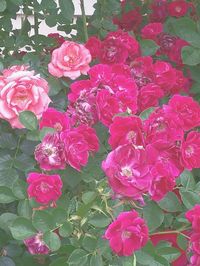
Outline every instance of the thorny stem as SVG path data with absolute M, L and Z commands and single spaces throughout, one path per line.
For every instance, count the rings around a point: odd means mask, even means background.
M 191 229 L 187 227 L 182 227 L 182 228 L 175 230 L 165 231 L 157 232 L 150 234 L 150 236 L 157 235 L 172 234 L 172 233 L 179 234 L 183 236 L 188 239 L 189 239 L 191 238 L 182 232 L 184 230 Z
M 80 0 L 80 3 L 82 15 L 83 29 L 85 39 L 85 43 L 88 39 L 87 24 L 85 10 L 84 4 L 84 0 Z

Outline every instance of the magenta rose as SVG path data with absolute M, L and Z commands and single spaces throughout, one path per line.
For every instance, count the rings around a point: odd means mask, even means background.
M 113 120 L 113 122 L 110 126 L 109 128 L 110 136 L 108 141 L 112 148 L 112 149 L 116 148 L 121 145 L 131 143 L 137 145 L 142 145 L 143 143 L 143 130 L 142 121 L 139 117 L 135 116 L 125 117 L 116 116 Z
M 67 131 L 67 130 L 62 132 L 60 136 L 61 136 L 61 141 L 62 141 L 64 145 L 65 159 L 67 164 L 68 164 L 75 169 L 79 171 L 80 171 L 81 167 L 86 165 L 88 161 L 89 153 L 89 148 L 88 143 L 83 134 L 81 134 L 77 129 L 73 129 L 75 130 Z
M 30 254 L 34 255 L 39 254 L 48 254 L 50 251 L 48 247 L 46 245 L 43 240 L 43 234 L 41 233 L 39 233 L 35 235 L 28 238 L 24 240 L 24 244 L 25 244 Z
M 44 127 L 49 127 L 53 128 L 57 131 L 62 131 L 70 128 L 70 120 L 66 113 L 64 113 L 60 112 L 53 108 L 49 108 L 42 114 L 42 118 L 40 122 L 40 129 L 42 129 Z
M 150 186 L 151 180 L 150 169 L 146 162 L 146 155 L 145 150 L 140 147 L 135 147 L 129 144 L 120 146 L 108 154 L 107 158 L 102 162 L 102 168 L 108 178 L 109 185 L 115 193 L 115 194 L 120 195 L 124 197 L 128 197 L 143 202 L 143 198 L 142 197 L 143 193 L 147 192 Z
M 77 78 L 82 74 L 86 75 L 89 69 L 90 69 L 89 64 L 91 61 L 91 55 L 88 49 L 85 48 L 84 45 L 80 44 L 70 41 L 65 41 L 61 46 L 53 51 L 51 61 L 48 66 L 49 73 L 54 76 L 59 78 L 65 76 L 63 77 L 68 77 L 73 80 Z
M 191 5 L 187 2 L 183 0 L 176 0 L 168 4 L 168 11 L 170 16 L 173 16 L 178 18 L 183 16 L 186 15 L 187 12 L 190 6 Z
M 60 138 L 59 134 L 48 134 L 43 138 L 42 143 L 41 143 L 37 145 L 34 153 L 35 157 L 35 158 L 39 164 L 41 169 L 45 170 L 64 169 L 66 165 L 65 163 L 64 146 L 60 139 Z
M 42 174 L 35 172 L 33 172 L 28 174 L 27 182 L 29 184 L 27 192 L 30 198 L 34 198 L 36 202 L 43 204 L 48 204 L 54 201 L 58 200 L 62 193 L 61 189 L 63 184 L 61 179 L 59 175 L 50 175 Z
M 140 249 L 144 246 L 145 246 L 148 240 L 148 228 L 144 220 L 138 216 L 138 214 L 136 211 L 132 210 L 132 211 L 120 213 L 118 217 L 109 225 L 105 233 L 104 238 L 108 240 L 111 248 L 113 252 L 120 256 L 132 256 L 135 251 Z
M 20 112 L 28 110 L 32 112 L 36 115 L 38 119 L 41 117 L 43 112 L 47 109 L 49 104 L 51 101 L 48 95 L 49 88 L 47 82 L 38 75 L 35 75 L 34 71 L 29 71 L 27 66 L 21 65 L 23 66 L 14 66 L 10 68 L 3 71 L 3 82 L 0 81 L 1 90 L 0 91 L 0 118 L 7 120 L 13 128 L 23 128 L 23 126 L 18 119 Z
M 191 131 L 187 136 L 185 141 L 183 141 L 181 149 L 182 155 L 182 160 L 184 165 L 187 169 L 191 170 L 194 168 L 200 168 L 200 134 L 199 132 Z
M 163 33 L 163 24 L 161 23 L 151 23 L 147 24 L 142 30 L 141 33 L 142 33 L 142 37 L 145 39 L 151 39 L 156 41 L 157 39 L 158 33 L 159 35 L 162 31 Z
M 192 226 L 193 230 L 200 233 L 200 205 L 198 205 L 200 204 L 196 205 L 190 210 L 186 212 L 185 216 L 187 220 L 191 223 L 192 223 Z

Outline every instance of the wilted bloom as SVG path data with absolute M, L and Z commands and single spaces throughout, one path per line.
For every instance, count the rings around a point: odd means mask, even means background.
M 51 61 L 48 66 L 49 73 L 54 76 L 59 78 L 65 76 L 63 77 L 68 77 L 71 79 L 75 79 L 81 75 L 82 74 L 86 75 L 90 67 L 89 68 L 89 64 L 91 61 L 91 56 L 89 50 L 84 47 L 84 45 L 80 44 L 70 41 L 65 41 L 61 46 L 53 51 Z
M 148 228 L 144 220 L 138 216 L 138 214 L 136 211 L 132 210 L 132 211 L 120 213 L 118 217 L 109 225 L 105 233 L 104 238 L 108 240 L 111 248 L 113 252 L 120 256 L 131 256 L 137 250 L 141 249 L 147 243 L 148 239 Z
M 38 119 L 41 117 L 43 112 L 47 109 L 49 104 L 51 101 L 48 95 L 49 88 L 47 82 L 42 78 L 38 75 L 35 75 L 34 71 L 30 71 L 27 66 L 23 65 L 21 66 L 17 65 L 3 71 L 3 78 L 0 82 L 0 118 L 7 120 L 13 128 L 21 128 L 25 127 L 20 123 L 18 116 L 19 117 L 20 112 L 25 111 L 31 111 L 36 115 Z
M 43 238 L 43 233 L 37 233 L 37 234 L 28 238 L 24 240 L 24 244 L 25 244 L 30 254 L 34 255 L 43 254 L 48 254 L 50 251 L 46 244 L 44 243 Z
M 36 147 L 34 154 L 37 161 L 42 169 L 47 170 L 60 169 L 64 169 L 65 167 L 65 163 L 64 146 L 60 139 L 60 137 L 58 133 L 54 134 L 48 134 L 43 138 L 42 143 L 38 144 Z
M 43 204 L 48 204 L 54 201 L 58 200 L 62 193 L 61 189 L 63 184 L 61 179 L 59 175 L 50 175 L 42 174 L 35 172 L 33 172 L 28 174 L 27 183 L 28 181 L 28 188 L 27 192 L 29 197 L 34 198 L 36 202 Z

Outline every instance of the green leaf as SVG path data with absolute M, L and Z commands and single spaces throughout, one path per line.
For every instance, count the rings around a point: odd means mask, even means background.
M 194 66 L 200 63 L 200 49 L 190 46 L 185 46 L 187 47 L 183 47 L 182 52 L 182 57 L 183 63 L 187 65 Z
M 16 148 L 17 144 L 16 138 L 13 134 L 7 133 L 2 133 L 0 137 L 0 147 L 4 149 L 7 148 L 5 149 L 9 149 L 14 150 Z
M 16 266 L 16 265 L 12 259 L 8 257 L 1 257 L 0 260 L 0 266 Z
M 188 242 L 189 240 L 184 236 L 180 234 L 178 234 L 177 239 L 177 243 L 180 248 L 184 250 L 186 250 L 188 246 Z
M 44 234 L 43 239 L 45 243 L 49 248 L 49 249 L 53 251 L 57 251 L 61 246 L 61 242 L 59 237 L 56 233 L 52 232 L 48 232 Z
M 29 200 L 27 199 L 23 200 L 21 200 L 18 205 L 17 209 L 19 216 L 21 216 L 27 218 L 31 218 L 32 214 L 32 209 L 29 203 Z
M 0 189 L 0 203 L 8 203 L 12 202 L 16 200 L 15 196 L 13 194 L 11 189 L 7 187 L 3 186 L 1 186 Z
M 23 240 L 27 238 L 36 234 L 37 232 L 33 226 L 30 220 L 26 218 L 22 217 L 18 217 L 12 224 L 10 227 L 11 232 L 14 239 L 19 240 Z
M 59 235 L 61 235 L 63 237 L 67 237 L 72 234 L 73 230 L 73 225 L 68 221 L 67 221 L 60 227 L 59 231 Z
M 23 251 L 23 250 L 19 245 L 15 244 L 10 244 L 6 246 L 5 245 L 4 249 L 7 255 L 7 256 L 12 257 L 16 257 L 21 255 Z
M 3 213 L 0 217 L 0 228 L 6 231 L 7 232 L 9 232 L 10 231 L 9 226 L 11 226 L 13 222 L 17 217 L 17 215 L 12 213 Z
M 85 235 L 82 242 L 82 245 L 84 248 L 85 249 L 88 251 L 92 251 L 91 252 L 95 250 L 96 248 L 97 243 L 97 239 L 93 236 Z
M 49 266 L 68 266 L 69 264 L 68 265 L 66 256 L 64 257 L 59 257 L 59 258 L 54 260 L 54 261 L 49 264 Z
M 6 11 L 5 10 L 7 6 L 6 1 L 6 0 L 0 0 L 0 12 Z
M 99 254 L 95 254 L 91 256 L 90 262 L 90 266 L 103 266 L 104 264 L 103 263 L 102 256 L 99 255 Z
M 159 47 L 153 40 L 143 39 L 145 40 L 141 40 L 140 42 L 142 53 L 143 56 L 147 56 L 154 55 L 158 49 Z
M 170 192 L 169 192 L 162 200 L 158 202 L 158 205 L 164 210 L 170 212 L 177 212 L 182 211 L 182 208 L 181 204 L 179 200 L 175 194 L 176 193 Z
M 144 120 L 148 119 L 149 115 L 154 112 L 155 108 L 156 107 L 151 107 L 147 109 L 140 113 L 140 117 L 143 121 Z
M 196 185 L 195 179 L 194 178 L 192 172 L 191 172 L 187 170 L 185 170 L 180 176 L 180 181 L 183 186 L 183 188 L 184 186 L 186 190 L 194 190 Z
M 59 0 L 59 4 L 60 6 L 61 12 L 65 18 L 67 18 L 70 22 L 73 19 L 74 15 L 74 10 L 75 12 L 73 1 L 71 0 Z
M 88 255 L 87 252 L 82 249 L 77 249 L 73 251 L 68 260 L 69 265 L 72 266 L 78 266 L 82 265 L 80 266 L 86 265 L 88 259 Z
M 158 254 L 164 257 L 167 261 L 171 262 L 177 259 L 180 255 L 180 254 L 179 250 L 173 247 L 165 247 L 157 249 Z
M 39 137 L 41 141 L 42 141 L 42 140 L 46 135 L 50 133 L 51 134 L 55 132 L 55 129 L 53 128 L 48 127 L 44 127 L 40 130 L 39 135 Z
M 33 112 L 29 111 L 24 111 L 19 114 L 19 119 L 20 121 L 25 127 L 26 128 L 32 131 L 35 130 L 37 130 L 38 124 L 37 118 Z
M 18 174 L 16 170 L 12 168 L 8 169 L 1 169 L 0 172 L 0 186 L 3 186 L 12 187 L 12 184 L 17 180 L 18 176 Z
M 87 204 L 93 201 L 97 196 L 96 192 L 92 191 L 87 191 L 89 192 L 85 192 L 82 196 L 82 201 L 83 199 L 84 204 Z
M 27 196 L 27 191 L 26 193 L 27 187 L 27 185 L 25 181 L 21 179 L 17 179 L 13 184 L 12 189 L 12 193 L 13 191 L 14 196 L 20 199 L 25 199 Z
M 33 220 L 33 226 L 39 231 L 44 232 L 42 233 L 49 231 L 53 228 L 54 224 L 53 223 L 53 218 L 48 212 L 43 210 L 44 211 L 37 211 L 34 213 Z
M 154 202 L 152 201 L 153 202 L 148 202 L 146 206 L 144 207 L 143 212 L 144 219 L 147 221 L 148 229 L 149 227 L 150 232 L 153 231 L 160 226 L 163 222 L 164 218 L 164 214 L 160 207 Z
M 104 228 L 110 224 L 111 220 L 108 216 L 107 218 L 104 214 L 96 214 L 87 222 L 90 224 L 94 226 L 95 227 L 100 228 Z
M 195 204 L 200 204 L 200 198 L 199 194 L 196 193 L 191 191 L 187 191 L 184 189 L 180 189 L 180 193 L 183 203 L 187 209 L 189 209 L 193 208 Z

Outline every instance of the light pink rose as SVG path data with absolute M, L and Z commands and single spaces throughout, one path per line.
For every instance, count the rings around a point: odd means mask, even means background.
M 49 88 L 47 82 L 38 75 L 35 75 L 34 71 L 29 71 L 26 66 L 14 66 L 10 68 L 3 71 L 3 79 L 1 79 L 0 100 L 0 118 L 7 120 L 13 128 L 23 128 L 23 126 L 18 119 L 20 112 L 27 110 L 31 111 L 36 115 L 38 119 L 41 117 L 43 112 L 47 109 L 49 104 L 51 101 L 48 95 Z
M 69 41 L 65 41 L 59 48 L 54 50 L 52 54 L 51 62 L 48 65 L 48 69 L 50 74 L 54 76 L 59 78 L 64 76 L 74 80 L 82 74 L 86 75 L 89 69 L 90 69 L 89 64 L 91 61 L 91 55 L 88 49 L 84 47 L 84 45 Z

